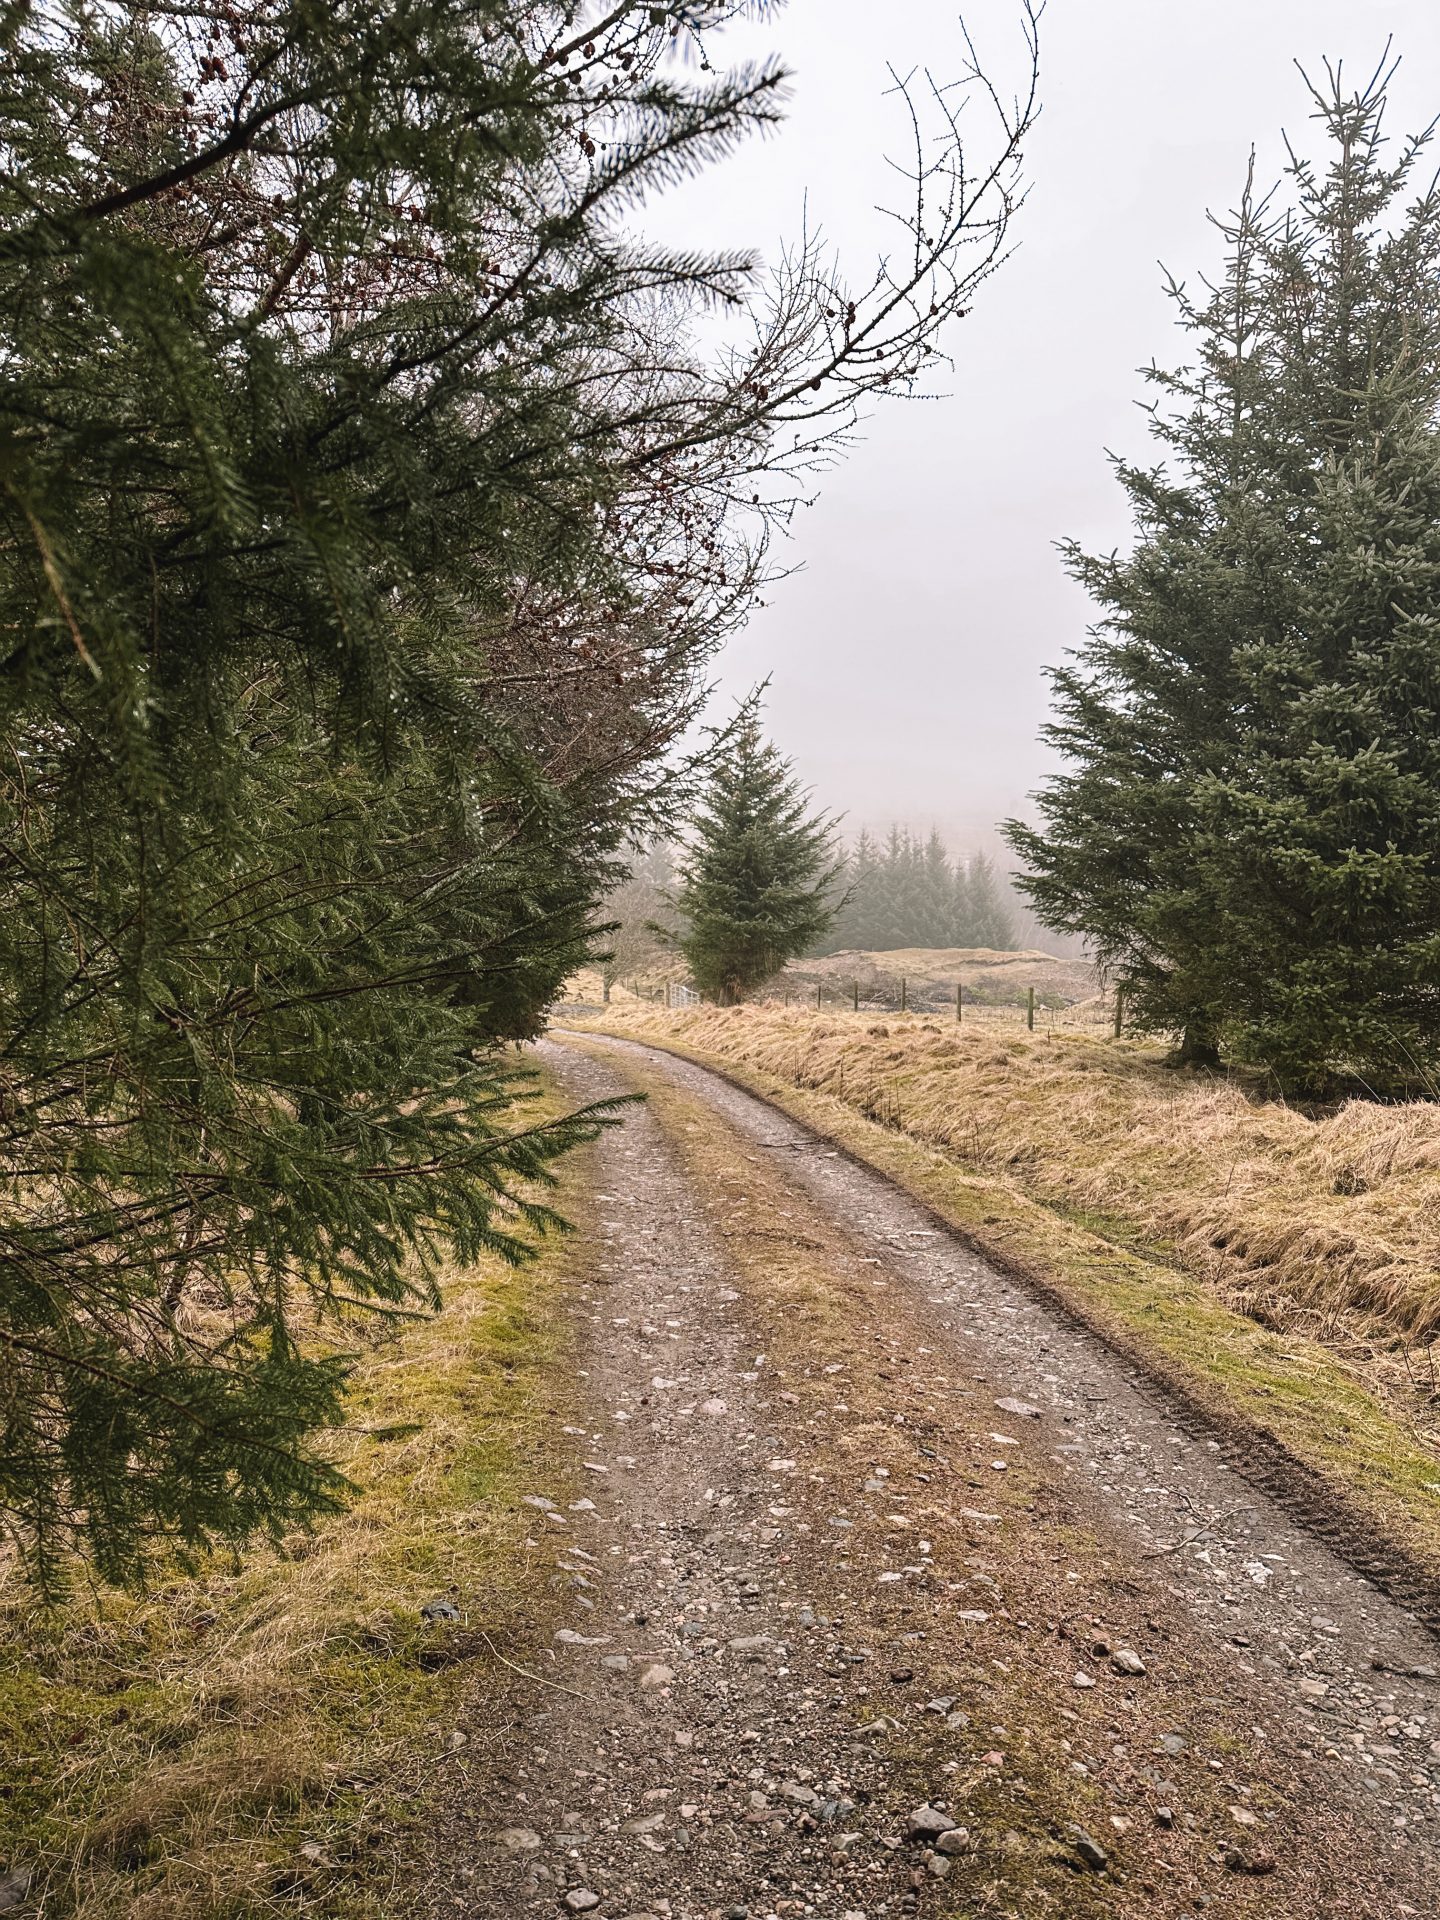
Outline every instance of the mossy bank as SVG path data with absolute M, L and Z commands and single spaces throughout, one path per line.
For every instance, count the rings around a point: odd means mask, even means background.
M 449 1275 L 441 1314 L 356 1334 L 359 1350 L 347 1425 L 330 1450 L 359 1489 L 350 1510 L 315 1530 L 236 1561 L 216 1555 L 191 1573 L 172 1572 L 142 1598 L 84 1590 L 55 1612 L 40 1608 L 12 1575 L 0 1594 L 0 1878 L 47 1920 L 235 1920 L 297 1911 L 357 1920 L 393 1913 L 435 1782 L 456 1757 L 455 1706 L 465 1697 L 471 1723 L 503 1656 L 522 1661 L 550 1606 L 521 1496 L 540 1481 L 561 1486 L 569 1469 L 562 1431 L 571 1381 L 566 1316 L 558 1308 L 576 1240 L 556 1236 L 520 1271 L 494 1263 Z M 583 1210 L 584 1152 L 568 1167 L 559 1205 L 578 1221 Z

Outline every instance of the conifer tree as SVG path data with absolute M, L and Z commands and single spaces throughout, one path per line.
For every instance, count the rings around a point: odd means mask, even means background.
M 1440 742 L 1432 722 L 1440 697 L 1440 193 L 1421 169 L 1427 137 L 1387 154 L 1382 129 L 1387 73 L 1354 93 L 1333 72 L 1314 104 L 1332 147 L 1325 167 L 1292 158 L 1287 207 L 1246 195 L 1226 225 L 1228 272 L 1202 304 L 1174 289 L 1197 352 L 1195 370 L 1160 374 L 1156 431 L 1173 458 L 1172 472 L 1120 468 L 1140 534 L 1129 558 L 1069 556 L 1104 616 L 1073 664 L 1054 675 L 1057 714 L 1049 735 L 1070 763 L 1040 796 L 1045 832 L 1013 829 L 1032 874 L 1024 887 L 1048 923 L 1086 934 L 1123 983 L 1136 1025 L 1183 1032 L 1182 1058 L 1215 1060 L 1222 1045 L 1271 1068 L 1284 1085 L 1315 1092 L 1353 1075 L 1380 1089 L 1413 1084 L 1440 1060 Z
M 687 924 L 679 940 L 698 990 L 725 1005 L 736 1004 L 816 943 L 833 922 L 843 862 L 835 856 L 835 822 L 813 811 L 789 764 L 762 735 L 757 714 L 747 711 L 717 753 L 707 781 L 693 839 L 681 863 L 682 883 L 676 900 Z
M 968 873 L 963 859 L 952 860 L 937 829 L 921 844 L 906 830 L 895 824 L 880 850 L 864 830 L 844 866 L 844 902 L 820 951 L 882 951 L 913 947 L 983 946 L 1006 950 L 1015 946 L 1014 919 L 1006 900 L 1006 889 L 988 858 L 978 856 Z
M 255 0 L 98 8 L 64 0 L 0 17 L 0 319 L 6 344 L 0 399 L 0 745 L 0 1509 L 43 1581 L 56 1582 L 77 1545 L 105 1578 L 138 1578 L 149 1551 L 286 1529 L 344 1496 L 311 1440 L 339 1411 L 349 1316 L 432 1307 L 446 1260 L 522 1256 L 552 1218 L 542 1200 L 550 1159 L 592 1123 L 534 1126 L 502 1041 L 534 1031 L 560 980 L 582 955 L 626 837 L 663 827 L 684 802 L 665 765 L 703 701 L 707 659 L 755 602 L 769 526 L 870 395 L 910 388 L 1003 248 L 1026 109 L 1002 126 L 995 166 L 964 163 L 949 105 L 906 215 L 914 244 L 854 289 L 816 244 L 800 245 L 767 281 L 746 256 L 668 250 L 636 236 L 636 204 L 777 118 L 784 76 L 774 63 L 721 70 L 726 0 L 586 7 L 577 0 Z M 742 324 L 717 356 L 697 345 L 692 316 L 718 302 Z
M 951 898 L 951 920 L 954 943 L 959 948 L 971 947 L 977 944 L 972 935 L 972 917 L 967 866 L 963 857 L 957 857 L 953 866 Z
M 877 898 L 876 946 L 878 950 L 894 950 L 908 945 L 917 919 L 914 892 L 914 862 L 909 831 L 892 824 L 882 853 Z
M 993 864 L 985 854 L 976 854 L 969 863 L 965 877 L 966 945 L 1001 951 L 1013 950 L 1015 946 L 1014 921 L 1005 903 Z
M 954 910 L 954 877 L 946 848 L 937 830 L 933 827 L 921 853 L 921 905 L 919 931 L 922 936 L 915 944 L 933 948 L 944 948 L 955 944 L 956 924 Z
M 842 899 L 829 932 L 820 941 L 817 950 L 823 953 L 870 950 L 875 946 L 874 935 L 877 922 L 877 890 L 881 865 L 874 842 L 866 829 L 862 829 L 853 848 L 844 861 Z

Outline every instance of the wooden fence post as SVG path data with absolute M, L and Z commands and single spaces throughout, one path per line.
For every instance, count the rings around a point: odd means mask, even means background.
M 823 992 L 823 983 L 817 983 L 817 1001 L 816 999 L 817 1010 L 821 1010 L 823 1006 L 823 1002 L 822 998 Z
M 961 1023 L 963 1018 L 963 987 L 962 983 L 957 983 L 956 996 L 956 1018 L 957 1024 Z
M 908 982 L 906 977 L 902 975 L 901 988 L 901 1005 L 900 1010 L 902 1013 L 908 1011 Z
M 1032 985 L 1028 990 L 1027 1015 L 1027 1026 L 1030 1031 L 1034 1031 L 1035 999 L 1035 990 Z
M 1114 1036 L 1117 1040 L 1122 1037 L 1123 1013 L 1123 989 L 1117 985 L 1115 999 Z

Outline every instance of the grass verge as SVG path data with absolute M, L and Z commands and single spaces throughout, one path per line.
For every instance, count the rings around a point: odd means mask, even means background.
M 1046 1287 L 1114 1345 L 1138 1358 L 1220 1422 L 1237 1417 L 1281 1448 L 1433 1578 L 1440 1577 L 1440 1463 L 1433 1431 L 1420 1425 L 1384 1375 L 1293 1326 L 1277 1327 L 1241 1309 L 1202 1264 L 1183 1262 L 1175 1242 L 1120 1183 L 1108 1191 L 1109 1210 L 1056 1198 L 1049 1182 L 1034 1180 L 1023 1156 L 1001 1174 L 969 1162 L 953 1142 L 943 1147 L 923 1136 L 945 1096 L 937 1085 L 934 1023 L 916 1023 L 915 1038 L 899 1023 L 849 1022 L 747 1009 L 664 1012 L 645 1008 L 586 1025 L 657 1045 L 722 1071 L 898 1182 L 986 1254 Z M 1056 1071 L 1140 1077 L 1151 1099 L 1152 1063 L 1122 1056 L 1117 1066 L 1061 1067 Z M 950 1128 L 964 1140 L 964 1104 L 978 1082 L 1007 1070 L 990 1063 L 955 1094 Z M 1074 1109 L 1067 1114 L 1077 1160 L 1088 1162 L 1096 1149 Z M 1055 1157 L 1063 1152 L 1067 1115 L 1062 1107 L 1048 1121 Z M 964 1041 L 943 1035 L 945 1048 L 997 1049 L 989 1033 Z M 1027 1060 L 1010 1048 L 1014 1077 L 1024 1081 Z M 1066 1041 L 1066 1048 L 1100 1051 L 1092 1042 Z M 1256 1127 L 1280 1123 L 1263 1111 Z
M 57 1920 L 251 1920 L 301 1911 L 343 1920 L 374 1920 L 392 1912 L 431 1787 L 453 1751 L 454 1710 L 462 1697 L 484 1696 L 497 1645 L 522 1650 L 544 1629 L 550 1591 L 526 1543 L 530 1514 L 518 1498 L 541 1480 L 564 1486 L 569 1468 L 561 1431 L 570 1385 L 562 1296 L 569 1258 L 563 1240 L 551 1240 L 522 1271 L 495 1264 L 450 1274 L 443 1313 L 371 1338 L 363 1351 L 335 1458 L 361 1489 L 350 1511 L 273 1551 L 210 1559 L 193 1575 L 174 1574 L 141 1599 L 97 1591 L 47 1613 L 14 1584 L 0 1593 L 0 1882 L 29 1880 L 27 1904 Z M 460 1617 L 428 1624 L 419 1610 L 440 1598 Z M 565 1179 L 560 1206 L 574 1212 L 579 1176 Z

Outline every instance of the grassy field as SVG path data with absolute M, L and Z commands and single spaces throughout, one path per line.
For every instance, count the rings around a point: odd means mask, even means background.
M 519 1496 L 538 1484 L 565 1485 L 563 1426 L 570 1377 L 559 1297 L 569 1256 L 554 1240 L 520 1273 L 496 1265 L 450 1275 L 443 1314 L 368 1340 L 356 1370 L 350 1427 L 334 1438 L 333 1453 L 360 1490 L 347 1514 L 239 1565 L 218 1555 L 191 1575 L 171 1574 L 143 1598 L 84 1592 L 58 1612 L 39 1610 L 12 1573 L 0 1592 L 0 1874 L 30 1878 L 30 1898 L 49 1920 L 244 1920 L 299 1911 L 364 1920 L 395 1912 L 426 1795 L 451 1755 L 456 1701 L 483 1690 L 499 1649 L 522 1660 L 551 1605 Z M 454 1605 L 459 1619 L 427 1624 L 420 1609 L 438 1598 Z
M 1057 1026 L 1091 1031 L 1110 1027 L 1114 1014 L 1113 998 L 1104 993 L 1094 967 L 1085 960 L 1059 958 L 1045 952 L 958 948 L 851 951 L 791 962 L 766 990 L 765 1004 L 787 1005 L 837 1011 L 859 1001 L 860 1010 L 872 1013 L 899 1011 L 903 997 L 912 1011 L 953 1014 L 957 990 L 962 988 L 967 1019 L 1010 1026 L 1025 1019 L 1028 995 L 1034 992 L 1037 1023 L 1046 1032 Z M 612 983 L 611 1005 L 664 1001 L 666 988 L 685 982 L 689 972 L 682 955 L 672 953 L 657 960 L 651 967 Z M 567 984 L 567 1000 L 592 1006 L 603 999 L 602 973 L 595 967 L 580 970 Z
M 1040 1272 L 1096 1321 L 1275 1433 L 1296 1456 L 1355 1491 L 1382 1526 L 1440 1569 L 1440 1389 L 1433 1346 L 1440 1326 L 1440 1107 L 1354 1102 L 1313 1117 L 1216 1077 L 1178 1073 L 1162 1065 L 1158 1051 L 1129 1041 L 971 1025 L 759 1007 L 673 1010 L 631 1005 L 596 1022 L 611 1031 L 660 1042 L 726 1068 L 885 1169 L 995 1252 Z

